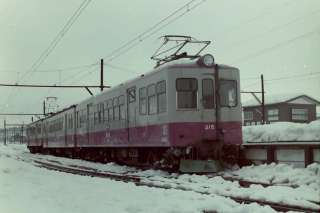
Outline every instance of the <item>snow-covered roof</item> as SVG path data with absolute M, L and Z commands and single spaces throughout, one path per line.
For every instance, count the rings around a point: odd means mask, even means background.
M 301 93 L 293 93 L 289 94 L 281 94 L 269 95 L 265 95 L 265 105 L 269 105 L 278 103 L 282 103 L 287 102 L 299 104 L 313 104 L 320 105 L 320 102 L 317 100 L 305 94 Z M 255 99 L 251 99 L 251 100 L 243 102 L 242 105 L 244 107 L 255 106 L 262 105 Z

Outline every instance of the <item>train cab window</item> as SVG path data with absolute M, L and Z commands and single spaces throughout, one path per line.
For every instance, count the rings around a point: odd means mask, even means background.
M 125 109 L 124 100 L 125 102 L 124 97 L 124 95 L 120 95 L 122 96 L 119 96 L 119 111 L 120 115 L 119 116 L 120 120 L 124 120 L 125 118 Z
M 143 87 L 139 89 L 139 111 L 141 115 L 143 115 L 147 114 L 147 94 L 146 89 L 147 88 Z
M 220 105 L 222 106 L 231 107 L 235 107 L 237 104 L 237 85 L 236 81 L 232 80 L 220 80 L 220 89 L 219 87 L 220 95 Z
M 113 111 L 114 117 L 113 115 L 114 119 L 115 120 L 119 120 L 119 101 L 118 97 L 114 98 L 113 99 Z
M 147 89 L 148 101 L 148 115 L 157 113 L 157 104 L 156 93 L 156 89 L 155 84 L 150 84 L 152 85 L 149 85 Z
M 198 89 L 197 84 L 197 80 L 193 78 L 180 78 L 176 80 L 177 100 L 177 105 L 178 109 L 192 109 L 197 108 L 197 91 Z
M 213 80 L 211 79 L 203 79 L 202 82 L 202 100 L 203 108 L 206 109 L 210 109 L 214 108 L 214 91 Z
M 166 93 L 166 81 L 161 81 L 157 83 L 157 95 L 158 111 L 159 113 L 166 112 L 167 108 Z

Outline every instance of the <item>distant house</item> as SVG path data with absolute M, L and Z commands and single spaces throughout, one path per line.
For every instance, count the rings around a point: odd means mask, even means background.
M 266 123 L 271 123 L 281 121 L 307 123 L 317 119 L 316 106 L 320 105 L 320 102 L 311 97 L 304 94 L 289 94 L 284 95 L 276 95 L 272 96 L 268 95 L 265 96 L 265 117 Z M 254 125 L 261 124 L 262 118 L 262 109 L 261 105 L 256 99 L 242 103 L 243 109 L 243 121 L 244 125 Z

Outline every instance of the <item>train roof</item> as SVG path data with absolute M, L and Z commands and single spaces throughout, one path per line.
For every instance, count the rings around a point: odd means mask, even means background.
M 265 105 L 277 104 L 280 103 L 291 102 L 298 99 L 302 99 L 306 102 L 305 103 L 320 105 L 320 102 L 313 98 L 305 94 L 301 93 L 293 93 L 291 94 L 280 94 L 266 95 L 265 98 Z M 260 106 L 261 104 L 256 101 L 258 100 L 254 99 L 252 99 L 250 100 L 242 103 L 243 108 L 244 107 L 249 107 Z
M 161 71 L 166 70 L 177 68 L 196 68 L 201 67 L 197 62 L 199 58 L 192 59 L 186 58 L 182 58 L 177 60 L 176 60 L 166 63 L 155 68 L 141 75 L 123 82 L 113 87 L 108 89 L 103 92 L 96 95 L 88 98 L 80 102 L 80 103 L 84 103 L 89 101 L 91 98 L 99 96 L 103 94 L 103 93 L 110 92 L 114 90 L 118 89 L 126 85 L 136 81 L 142 78 L 150 76 Z M 225 69 L 234 69 L 238 70 L 238 68 L 227 65 L 222 64 L 218 64 L 220 68 Z

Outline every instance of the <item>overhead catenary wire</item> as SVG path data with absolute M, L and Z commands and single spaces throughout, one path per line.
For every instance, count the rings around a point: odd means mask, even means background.
M 272 33 L 276 32 L 277 31 L 283 30 L 286 27 L 295 24 L 315 15 L 320 13 L 320 9 L 319 9 L 312 11 L 309 13 L 302 15 L 304 16 L 297 17 L 283 24 L 275 26 L 271 28 L 264 32 L 258 33 L 254 35 L 238 41 L 228 44 L 224 45 L 224 49 L 225 47 L 228 51 L 231 48 L 238 46 L 244 45 L 249 42 L 252 42 L 266 36 L 268 36 Z
M 118 57 L 127 52 L 134 47 L 140 44 L 141 42 L 150 37 L 160 30 L 172 23 L 187 13 L 193 10 L 207 0 L 202 0 L 196 4 L 192 4 L 197 1 L 196 0 L 192 0 L 187 3 L 170 14 L 145 31 L 134 38 L 130 40 L 123 45 L 113 51 L 103 59 L 110 61 Z M 180 15 L 176 16 L 179 12 L 185 10 Z
M 31 68 L 22 75 L 20 79 L 16 80 L 18 82 L 22 81 L 25 77 L 36 70 L 46 59 L 55 48 L 57 45 L 62 39 L 66 34 L 78 18 L 91 1 L 92 0 L 84 0 L 69 19 L 62 29 L 59 32 L 49 45 L 42 53 L 38 59 L 32 64 Z M 16 89 L 17 88 L 13 88 L 9 94 L 4 104 L 9 104 L 14 95 L 13 95 Z M 5 105 L 3 105 L 1 109 L 3 109 Z
M 92 0 L 84 0 L 76 10 L 73 14 L 68 20 L 67 22 L 63 27 L 58 33 L 49 45 L 43 52 L 38 59 L 34 62 L 29 71 L 26 72 L 21 78 L 22 81 L 24 77 L 30 73 L 34 71 L 42 64 L 55 48 L 62 39 L 70 29 L 84 10 L 89 4 Z
M 158 22 L 143 32 L 139 34 L 132 39 L 126 42 L 122 45 L 111 52 L 111 53 L 104 57 L 104 59 L 110 58 L 111 57 L 115 54 L 128 46 L 132 43 L 138 40 L 142 40 L 141 39 L 144 35 L 148 33 L 159 26 L 161 24 L 172 17 L 173 16 L 180 11 L 186 8 L 191 4 L 198 0 L 192 0 L 188 2 L 181 7 L 177 9 L 164 18 L 162 19 Z
M 201 4 L 207 0 L 202 0 L 196 4 L 194 4 L 190 7 L 192 3 L 198 1 L 196 0 L 191 0 L 167 16 L 145 31 L 139 34 L 135 37 L 111 52 L 108 56 L 104 57 L 104 59 L 106 59 L 110 61 L 116 57 L 120 56 L 131 49 L 139 44 L 139 43 L 153 35 L 157 32 L 175 21 L 196 8 Z M 121 67 L 114 65 L 105 62 L 105 64 L 110 66 L 112 68 L 125 72 L 129 71 L 129 69 L 125 69 Z M 90 71 L 86 73 L 79 78 L 77 78 L 77 81 L 94 72 L 95 71 Z M 184 12 L 179 15 L 175 17 L 174 16 L 179 12 L 182 10 L 186 10 Z M 120 51 L 116 56 L 112 55 Z M 131 44 L 133 43 L 134 43 L 134 44 L 126 48 L 126 47 Z M 135 43 L 134 42 L 137 41 L 138 39 L 138 43 Z M 174 17 L 172 20 L 169 19 L 173 17 Z M 136 74 L 140 74 L 137 71 Z M 165 21 L 170 20 L 167 22 Z M 160 24 L 164 23 L 163 25 Z M 160 27 L 157 26 L 161 25 Z M 110 57 L 113 56 L 112 58 Z
M 267 79 L 264 80 L 266 84 L 268 84 L 272 83 L 276 81 L 280 81 L 281 79 L 281 81 L 290 80 L 298 78 L 303 79 L 311 77 L 309 76 L 319 75 L 320 73 L 320 72 L 312 72 L 308 73 L 295 75 L 288 75 L 280 77 L 275 78 Z M 245 89 L 252 86 L 261 84 L 260 80 L 259 82 L 257 82 L 247 85 L 243 86 L 243 89 Z
M 243 63 L 247 61 L 260 56 L 264 54 L 274 50 L 288 45 L 298 40 L 306 38 L 320 32 L 320 28 L 315 29 L 317 30 L 310 31 L 297 36 L 292 38 L 288 40 L 283 41 L 274 45 L 270 47 L 268 47 L 253 53 L 246 56 L 238 59 L 232 62 L 234 64 L 238 63 L 239 64 Z

